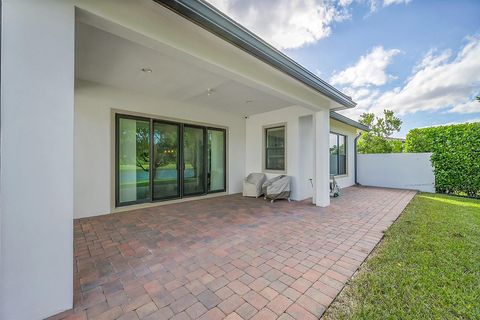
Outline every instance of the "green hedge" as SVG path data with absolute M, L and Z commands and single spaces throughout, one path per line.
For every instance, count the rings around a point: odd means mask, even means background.
M 480 197 L 480 122 L 472 123 L 416 129 L 411 130 L 407 135 L 405 145 L 405 152 L 432 152 L 431 162 L 434 167 L 435 183 L 437 192 L 471 196 L 472 197 Z

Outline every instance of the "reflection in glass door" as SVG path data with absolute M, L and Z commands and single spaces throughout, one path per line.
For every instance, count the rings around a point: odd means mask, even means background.
M 160 122 L 154 121 L 153 128 L 153 148 L 154 160 L 152 168 L 153 182 L 153 199 L 156 200 L 180 197 L 180 181 L 179 158 L 179 150 L 180 126 L 174 123 Z
M 117 193 L 116 200 L 118 205 L 143 202 L 150 199 L 150 186 L 149 182 L 150 172 L 150 124 L 148 120 L 143 119 L 123 118 L 119 118 L 117 125 Z
M 207 155 L 207 182 L 208 192 L 218 192 L 226 190 L 225 189 L 226 176 L 225 173 L 226 152 L 225 148 L 226 144 L 225 137 L 225 130 L 213 128 L 209 128 L 207 131 L 208 144 Z
M 183 194 L 188 195 L 201 194 L 205 193 L 205 146 L 204 127 L 186 126 L 185 124 L 183 134 Z
M 217 192 L 224 192 L 226 188 L 226 129 L 186 124 L 156 119 L 117 114 L 116 119 L 115 178 L 115 200 L 116 206 L 120 206 L 171 199 Z

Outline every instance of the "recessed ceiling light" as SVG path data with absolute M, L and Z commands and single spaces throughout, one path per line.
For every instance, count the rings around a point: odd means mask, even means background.
M 145 67 L 140 70 L 143 72 L 148 73 L 152 73 L 153 71 L 151 68 Z

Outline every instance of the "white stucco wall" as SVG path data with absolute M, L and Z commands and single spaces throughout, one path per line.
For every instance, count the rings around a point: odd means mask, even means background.
M 42 319 L 72 307 L 73 293 L 73 266 L 72 261 L 73 225 L 73 145 L 74 63 L 74 7 L 67 1 L 48 0 L 42 1 L 30 0 L 2 1 L 1 90 L 1 111 L 0 232 L 1 236 L 0 251 L 0 320 L 29 320 Z
M 113 176 L 114 172 L 114 128 L 113 109 L 123 114 L 122 110 L 156 118 L 176 120 L 182 122 L 190 122 L 222 127 L 227 127 L 228 134 L 227 139 L 228 148 L 227 159 L 228 172 L 227 179 L 227 193 L 241 193 L 244 175 L 245 125 L 245 120 L 243 116 L 227 113 L 217 110 L 182 104 L 177 101 L 169 101 L 151 97 L 90 82 L 77 81 L 75 92 L 75 179 L 74 216 L 77 218 L 111 213 L 114 208 L 113 200 L 114 184 Z
M 243 179 L 249 172 L 263 172 L 263 130 L 265 126 L 285 123 L 287 128 L 287 167 L 286 174 L 293 177 L 292 200 L 302 200 L 312 197 L 313 188 L 310 179 L 314 179 L 314 131 L 313 112 L 306 108 L 295 106 L 274 111 L 250 116 L 246 121 L 243 116 L 221 112 L 207 108 L 202 108 L 146 96 L 86 81 L 77 81 L 75 92 L 75 178 L 74 217 L 78 218 L 111 213 L 114 209 L 114 120 L 112 114 L 123 111 L 155 118 L 171 119 L 180 121 L 206 124 L 228 128 L 228 163 L 227 192 L 231 194 L 241 192 Z M 332 131 L 347 135 L 347 175 L 341 176 L 337 179 L 341 187 L 354 185 L 354 163 L 353 146 L 356 129 L 331 119 L 330 124 Z M 277 174 L 267 173 L 268 178 Z
M 314 179 L 313 166 L 313 154 L 314 143 L 313 138 L 313 123 L 303 118 L 301 127 L 299 117 L 310 116 L 314 113 L 310 110 L 296 105 L 278 110 L 254 115 L 249 117 L 246 122 L 246 138 L 245 171 L 247 174 L 253 172 L 263 172 L 263 143 L 264 127 L 277 124 L 285 124 L 287 137 L 286 160 L 287 167 L 285 174 L 292 177 L 292 191 L 291 198 L 295 200 L 302 200 L 312 196 L 312 188 L 309 179 Z M 307 145 L 311 146 L 311 153 L 308 160 L 304 160 L 306 156 L 301 151 L 308 149 Z M 268 179 L 279 174 L 266 172 Z M 309 170 L 303 171 L 301 167 L 311 165 Z M 311 128 L 306 128 L 309 124 Z
M 355 184 L 355 155 L 354 151 L 355 138 L 357 134 L 357 129 L 353 127 L 332 119 L 330 121 L 330 131 L 334 133 L 338 133 L 347 136 L 347 174 L 334 177 L 341 188 L 345 188 L 351 186 Z
M 246 174 L 253 172 L 263 172 L 263 130 L 265 126 L 277 124 L 285 123 L 287 128 L 287 169 L 285 174 L 292 176 L 292 199 L 297 200 L 302 200 L 313 197 L 313 190 L 310 179 L 315 179 L 314 162 L 314 126 L 313 111 L 302 107 L 295 106 L 255 115 L 249 117 L 246 122 L 246 139 L 245 170 Z M 334 120 L 330 119 L 330 131 L 342 134 L 347 136 L 347 174 L 335 178 L 342 189 L 355 184 L 354 141 L 357 133 L 357 129 L 353 127 Z M 267 176 L 270 178 L 278 174 L 266 172 Z
M 298 173 L 298 182 L 296 185 L 298 199 L 312 198 L 313 194 L 315 172 L 314 168 L 315 160 L 315 154 L 314 150 L 315 146 L 314 136 L 315 132 L 313 115 L 307 115 L 299 117 L 299 138 L 298 142 L 299 148 L 299 165 L 300 169 Z
M 288 98 L 292 97 L 310 106 L 329 101 L 297 81 L 258 61 L 244 52 L 208 34 L 201 38 L 189 28 L 179 29 L 188 24 L 169 12 L 164 15 L 169 19 L 159 19 L 154 10 L 147 6 L 137 6 L 137 2 L 109 0 L 102 1 L 6 0 L 2 2 L 1 91 L 0 242 L 0 320 L 41 319 L 72 307 L 73 283 L 72 247 L 73 239 L 72 212 L 77 217 L 109 213 L 112 209 L 113 178 L 112 137 L 113 131 L 112 108 L 156 116 L 228 127 L 228 192 L 233 193 L 240 192 L 246 167 L 256 169 L 256 152 L 244 154 L 251 147 L 257 150 L 260 135 L 245 134 L 245 118 L 216 110 L 199 108 L 106 87 L 84 83 L 74 92 L 74 4 L 133 30 L 215 63 L 219 66 L 264 85 L 264 89 Z M 284 122 L 287 118 L 289 137 L 289 156 L 287 173 L 297 177 L 301 167 L 299 147 L 299 117 L 312 111 L 297 107 L 290 110 L 280 110 L 277 115 L 258 116 L 259 123 Z M 171 21 L 180 20 L 179 26 Z M 252 142 L 246 147 L 246 139 Z
M 431 153 L 394 153 L 390 154 L 359 154 L 357 163 L 358 167 L 358 182 L 363 185 L 394 188 L 418 190 L 425 192 L 435 192 L 435 179 L 432 165 L 430 161 Z

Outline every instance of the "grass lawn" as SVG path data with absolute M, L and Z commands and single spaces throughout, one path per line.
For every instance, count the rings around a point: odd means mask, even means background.
M 326 312 L 325 319 L 480 319 L 480 200 L 476 200 L 442 195 L 418 194 L 407 207 L 399 219 L 386 233 L 384 239 L 360 270 Z

